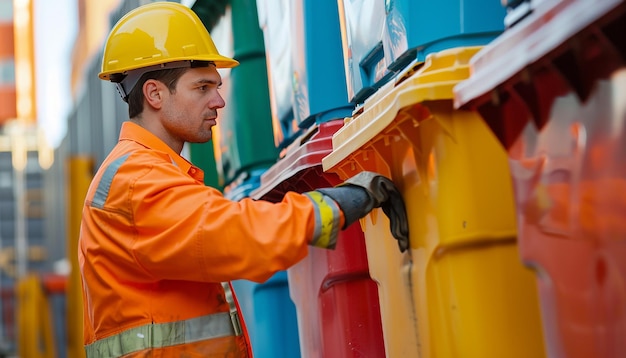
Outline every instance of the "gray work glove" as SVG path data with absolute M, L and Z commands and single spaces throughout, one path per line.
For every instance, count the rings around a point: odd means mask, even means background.
M 334 200 L 339 206 L 344 214 L 345 220 L 344 229 L 354 222 L 370 213 L 372 209 L 381 207 L 383 211 L 390 220 L 390 227 L 393 237 L 397 240 L 401 253 L 409 248 L 408 227 L 408 221 L 405 207 L 403 199 L 393 182 L 389 179 L 377 173 L 365 171 L 350 178 L 343 183 L 333 188 L 325 188 L 316 190 Z

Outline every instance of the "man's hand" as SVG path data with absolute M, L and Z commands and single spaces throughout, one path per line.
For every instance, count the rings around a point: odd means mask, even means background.
M 330 188 L 316 189 L 318 191 L 334 200 L 340 207 L 344 214 L 345 220 L 344 229 L 357 220 L 367 215 L 375 208 L 381 208 L 390 220 L 390 227 L 393 237 L 397 240 L 401 253 L 409 248 L 408 227 L 408 221 L 405 207 L 403 199 L 397 188 L 391 180 L 377 173 L 364 171 L 350 178 L 343 183 L 334 188 Z

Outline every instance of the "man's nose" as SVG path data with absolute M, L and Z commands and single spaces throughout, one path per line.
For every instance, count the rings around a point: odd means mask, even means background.
M 225 105 L 225 101 L 221 95 L 222 94 L 217 93 L 217 94 L 213 99 L 211 102 L 211 108 L 223 108 Z

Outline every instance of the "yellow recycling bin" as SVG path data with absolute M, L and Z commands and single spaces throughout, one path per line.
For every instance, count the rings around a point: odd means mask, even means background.
M 519 260 L 513 194 L 505 151 L 478 115 L 470 111 L 453 110 L 453 87 L 469 76 L 468 62 L 480 47 L 465 47 L 442 51 L 428 56 L 425 63 L 412 66 L 368 99 L 333 137 L 333 151 L 322 160 L 324 171 L 337 173 L 344 180 L 363 170 L 376 171 L 391 178 L 398 186 L 406 202 L 410 233 L 410 249 L 401 253 L 389 230 L 389 221 L 379 208 L 362 220 L 371 277 L 378 283 L 385 348 L 388 357 L 434 357 L 520 358 L 545 356 L 537 291 L 533 274 Z

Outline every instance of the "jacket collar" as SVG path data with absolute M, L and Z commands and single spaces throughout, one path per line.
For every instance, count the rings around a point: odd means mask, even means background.
M 122 125 L 119 138 L 120 141 L 125 140 L 129 140 L 134 141 L 147 148 L 167 153 L 175 164 L 185 173 L 189 173 L 190 169 L 194 166 L 194 174 L 198 168 L 193 165 L 173 150 L 165 143 L 160 139 L 149 131 L 137 124 L 126 120 Z

